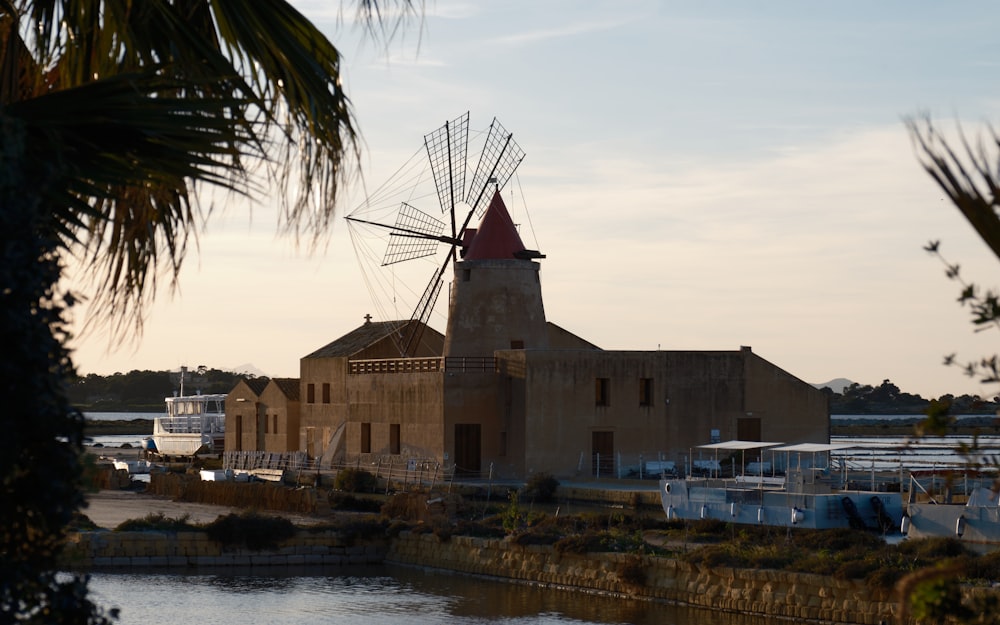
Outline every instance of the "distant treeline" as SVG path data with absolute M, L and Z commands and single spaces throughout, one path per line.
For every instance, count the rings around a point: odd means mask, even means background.
M 880 386 L 863 385 L 854 383 L 844 389 L 842 393 L 837 393 L 829 388 L 820 389 L 828 395 L 831 414 L 860 415 L 921 415 L 928 408 L 930 400 L 917 395 L 901 392 L 899 388 L 888 380 L 884 380 Z M 949 413 L 954 415 L 969 414 L 993 414 L 1000 407 L 993 396 L 988 399 L 977 396 L 968 395 L 954 396 L 949 394 L 934 399 L 951 404 Z
M 180 372 L 139 370 L 126 373 L 118 373 L 108 376 L 92 374 L 76 379 L 69 388 L 69 396 L 72 403 L 82 410 L 95 412 L 108 411 L 165 412 L 164 398 L 178 394 L 180 390 Z M 186 372 L 184 376 L 184 394 L 198 394 L 229 393 L 240 379 L 249 376 L 228 371 L 199 367 Z
M 73 382 L 69 391 L 71 401 L 79 408 L 89 411 L 112 411 L 163 412 L 165 398 L 179 392 L 180 372 L 134 370 L 128 373 L 118 373 L 108 376 L 90 374 Z M 903 392 L 889 380 L 885 380 L 878 386 L 852 384 L 839 394 L 828 388 L 821 389 L 828 396 L 831 414 L 857 415 L 900 414 L 920 415 L 925 411 L 931 401 L 920 396 Z M 229 393 L 240 379 L 249 376 L 228 371 L 199 367 L 185 373 L 184 390 L 186 394 Z M 999 407 L 997 401 L 969 395 L 955 396 L 946 395 L 936 399 L 951 402 L 951 414 L 994 414 Z

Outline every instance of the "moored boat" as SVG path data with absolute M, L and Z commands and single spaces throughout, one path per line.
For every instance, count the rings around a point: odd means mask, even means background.
M 166 416 L 154 419 L 152 441 L 158 454 L 170 456 L 188 456 L 200 453 L 218 453 L 223 449 L 225 430 L 225 394 L 194 395 L 169 397 L 165 398 L 167 412 Z
M 901 530 L 908 538 L 943 537 L 955 538 L 971 546 L 992 550 L 1000 548 L 1000 493 L 996 489 L 996 475 L 975 477 L 979 484 L 969 490 L 965 503 L 953 503 L 947 494 L 942 502 L 930 495 L 926 501 L 917 502 L 913 496 L 921 487 L 915 478 L 911 478 L 911 499 L 907 504 Z

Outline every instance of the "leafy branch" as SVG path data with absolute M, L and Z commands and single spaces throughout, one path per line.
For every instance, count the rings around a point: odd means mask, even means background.
M 958 303 L 968 307 L 972 315 L 972 322 L 976 327 L 976 333 L 992 327 L 1000 330 L 1000 292 L 989 289 L 985 291 L 975 284 L 966 282 L 960 273 L 960 266 L 949 262 L 940 252 L 940 241 L 931 241 L 924 247 L 925 251 L 938 258 L 946 267 L 946 276 L 960 284 L 961 288 Z M 996 354 L 981 359 L 977 362 L 971 361 L 963 364 L 956 361 L 956 353 L 946 355 L 943 363 L 947 366 L 960 366 L 968 377 L 980 377 L 981 383 L 1000 383 L 1000 359 Z

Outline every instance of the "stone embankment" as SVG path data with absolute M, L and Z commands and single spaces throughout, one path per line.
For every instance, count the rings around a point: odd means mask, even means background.
M 874 625 L 894 621 L 898 608 L 890 591 L 869 588 L 862 581 L 838 580 L 823 576 L 781 571 L 701 567 L 668 558 L 616 553 L 560 553 L 550 546 L 520 546 L 508 540 L 458 537 L 442 542 L 434 535 L 405 533 L 390 543 L 386 562 L 443 569 L 466 573 L 645 599 L 673 602 L 723 611 L 812 621 Z
M 361 544 L 346 540 L 336 531 L 299 531 L 294 538 L 281 542 L 277 548 L 270 550 L 254 550 L 244 547 L 229 547 L 211 539 L 206 532 L 114 531 L 90 531 L 71 535 L 64 550 L 63 561 L 66 566 L 76 569 L 131 567 L 211 567 L 227 566 L 250 567 L 308 565 L 327 565 L 331 566 L 380 564 L 384 562 L 388 543 L 384 540 L 369 541 Z
M 202 532 L 82 532 L 72 537 L 66 549 L 66 565 L 76 569 L 119 567 L 184 567 L 318 565 L 342 566 L 387 563 L 441 569 L 526 583 L 643 599 L 673 602 L 724 611 L 813 621 L 874 625 L 894 621 L 897 607 L 890 592 L 871 589 L 859 581 L 837 580 L 822 576 L 779 571 L 700 567 L 672 559 L 633 554 L 601 553 L 560 553 L 550 546 L 521 546 L 509 540 L 453 536 L 444 542 L 432 533 L 403 532 L 396 537 L 352 542 L 331 531 L 302 531 L 270 551 L 225 547 Z

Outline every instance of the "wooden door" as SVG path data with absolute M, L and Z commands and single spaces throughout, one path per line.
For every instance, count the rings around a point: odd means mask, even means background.
M 455 454 L 456 474 L 468 476 L 479 476 L 481 471 L 481 424 L 455 424 Z
M 592 471 L 593 475 L 601 477 L 611 477 L 614 472 L 614 433 L 610 431 L 594 431 L 592 434 Z

